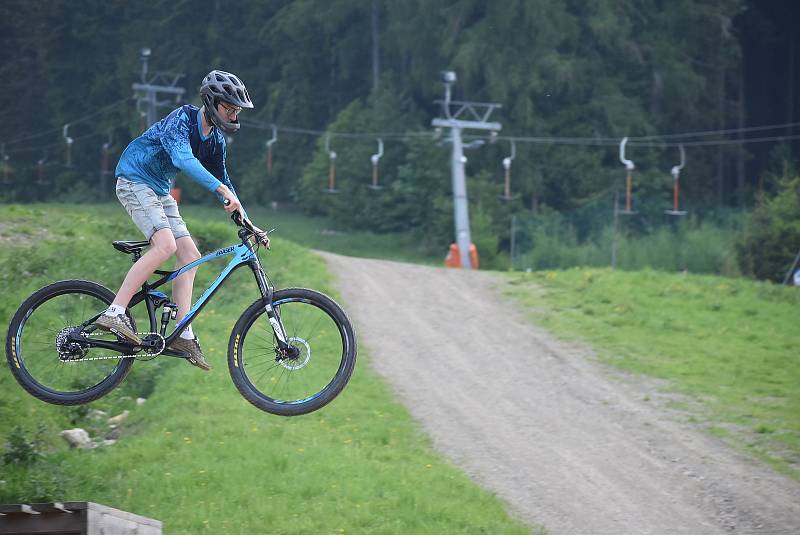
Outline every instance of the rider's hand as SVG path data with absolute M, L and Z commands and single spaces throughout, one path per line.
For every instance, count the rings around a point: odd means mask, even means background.
M 224 197 L 224 208 L 227 213 L 231 213 L 237 210 L 241 211 L 241 204 L 237 197 L 233 193 L 228 187 L 222 184 L 215 190 Z

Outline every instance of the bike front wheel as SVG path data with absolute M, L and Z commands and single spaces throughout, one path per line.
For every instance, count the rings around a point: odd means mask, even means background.
M 234 383 L 242 395 L 252 404 L 264 411 L 283 416 L 295 416 L 315 411 L 332 401 L 345 387 L 353 372 L 357 353 L 356 341 L 353 328 L 345 313 L 337 303 L 322 293 L 310 289 L 293 288 L 276 291 L 273 296 L 273 308 L 284 326 L 290 348 L 288 352 L 280 350 L 262 301 L 256 301 L 241 315 L 232 332 L 228 350 L 229 370 Z
M 114 299 L 113 291 L 94 282 L 79 280 L 68 280 L 54 283 L 35 292 L 20 307 L 12 319 L 7 336 L 6 349 L 8 363 L 15 378 L 26 391 L 45 402 L 62 405 L 76 405 L 90 402 L 108 393 L 124 379 L 133 364 L 133 358 L 123 358 L 110 351 L 92 347 L 87 343 L 70 342 L 68 335 L 79 332 L 97 338 L 117 339 L 109 333 L 91 332 L 91 326 L 81 326 L 87 321 L 103 312 Z

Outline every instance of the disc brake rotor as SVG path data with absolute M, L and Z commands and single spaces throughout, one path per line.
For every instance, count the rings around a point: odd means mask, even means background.
M 297 351 L 297 355 L 290 358 L 279 359 L 280 365 L 291 371 L 293 371 L 301 369 L 307 365 L 311 358 L 311 351 L 310 346 L 304 339 L 297 337 L 293 337 L 288 339 L 289 344 Z

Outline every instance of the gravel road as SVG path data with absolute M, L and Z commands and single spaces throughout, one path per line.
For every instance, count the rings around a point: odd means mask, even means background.
M 496 275 L 321 253 L 336 278 L 344 306 L 356 326 L 359 342 L 369 353 L 371 366 L 385 380 L 431 438 L 435 447 L 471 477 L 505 501 L 511 513 L 532 526 L 544 526 L 550 534 L 716 534 L 721 533 L 800 534 L 800 484 L 739 453 L 690 424 L 686 416 L 666 408 L 659 387 L 652 381 L 627 376 L 597 363 L 589 349 L 561 342 L 535 326 L 500 293 Z

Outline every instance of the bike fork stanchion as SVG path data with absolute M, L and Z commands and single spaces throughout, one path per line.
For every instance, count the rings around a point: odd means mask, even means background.
M 261 293 L 265 311 L 277 339 L 279 348 L 284 351 L 289 347 L 288 338 L 284 327 L 278 315 L 272 305 L 272 289 L 268 283 L 264 272 L 257 260 L 250 261 L 250 266 L 253 271 Z

